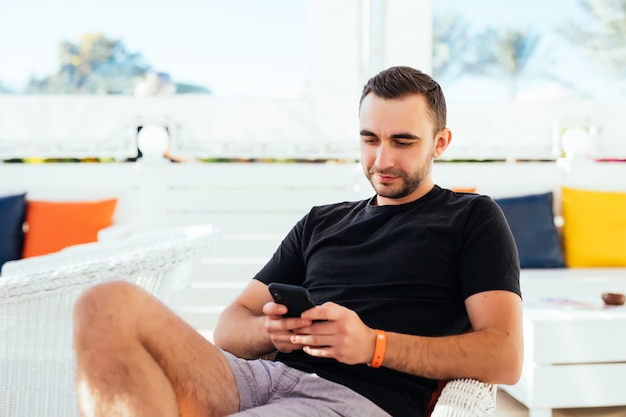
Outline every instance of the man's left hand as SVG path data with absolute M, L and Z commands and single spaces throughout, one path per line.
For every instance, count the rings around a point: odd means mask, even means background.
M 372 359 L 375 347 L 375 330 L 366 326 L 354 311 L 331 302 L 327 302 L 322 305 L 304 312 L 301 318 L 315 321 L 311 326 L 301 328 L 291 336 L 291 343 L 304 345 L 303 351 L 314 357 L 333 358 L 342 363 L 351 364 L 369 363 Z

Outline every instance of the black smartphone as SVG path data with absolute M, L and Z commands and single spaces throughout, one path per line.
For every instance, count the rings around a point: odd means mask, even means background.
M 275 303 L 285 305 L 288 310 L 284 317 L 300 317 L 303 312 L 315 306 L 307 289 L 303 287 L 294 285 L 277 283 L 269 283 L 268 288 Z

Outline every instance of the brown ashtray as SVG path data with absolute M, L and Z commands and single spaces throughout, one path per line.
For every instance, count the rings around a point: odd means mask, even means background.
M 626 296 L 624 294 L 620 293 L 602 293 L 602 298 L 605 304 L 608 305 L 624 305 L 624 304 L 626 300 Z

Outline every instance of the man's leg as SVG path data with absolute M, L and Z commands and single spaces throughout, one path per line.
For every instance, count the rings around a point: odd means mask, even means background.
M 237 412 L 239 408 L 239 397 L 232 372 L 221 351 L 214 346 L 157 299 L 137 286 L 122 281 L 97 285 L 85 291 L 76 304 L 74 310 L 74 346 L 77 358 L 77 394 L 82 416 L 169 416 L 221 416 Z

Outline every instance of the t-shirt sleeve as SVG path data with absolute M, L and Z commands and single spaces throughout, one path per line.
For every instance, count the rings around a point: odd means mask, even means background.
M 483 291 L 494 290 L 504 290 L 511 291 L 521 296 L 519 278 L 520 270 L 519 257 L 515 242 L 503 212 L 493 200 L 485 195 L 475 199 L 469 212 L 459 261 L 459 270 L 461 289 L 464 298 Z
M 308 217 L 308 214 L 298 222 L 290 231 L 283 240 L 271 258 L 267 263 L 253 278 L 267 284 L 273 282 L 277 282 L 296 285 L 301 285 L 304 281 L 306 268 L 303 253 L 303 246 L 302 239 L 304 226 Z

